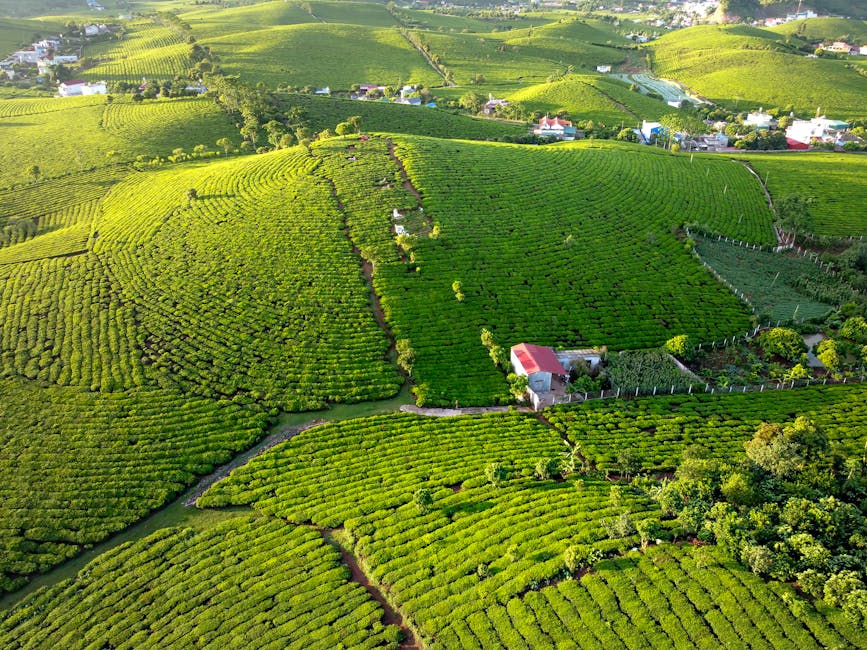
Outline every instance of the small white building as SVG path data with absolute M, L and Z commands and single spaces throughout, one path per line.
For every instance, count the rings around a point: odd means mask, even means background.
M 314 90 L 314 94 L 319 95 L 325 95 L 327 96 L 331 94 L 330 87 L 326 86 L 327 87 L 317 88 Z
M 805 144 L 810 144 L 815 139 L 823 141 L 830 141 L 836 138 L 834 132 L 848 129 L 848 124 L 844 122 L 836 120 L 832 120 L 823 116 L 818 118 L 814 118 L 810 120 L 794 120 L 790 126 L 786 129 L 786 136 L 787 140 Z
M 534 128 L 533 133 L 536 135 L 546 137 L 553 137 L 562 140 L 575 140 L 577 133 L 577 129 L 573 126 L 571 121 L 559 118 L 552 118 L 545 116 L 539 120 L 538 126 Z
M 88 83 L 82 80 L 73 80 L 75 81 L 64 82 L 59 85 L 58 92 L 61 97 L 77 96 L 90 95 L 107 94 L 107 87 L 105 82 Z
M 511 347 L 511 364 L 516 375 L 528 377 L 528 387 L 535 392 L 550 392 L 552 377 L 557 376 L 564 379 L 568 377 L 568 372 L 559 361 L 552 348 L 525 343 L 521 343 Z
M 611 72 L 612 66 L 609 64 L 602 64 L 596 66 L 596 70 L 600 73 L 607 74 Z
M 649 142 L 654 135 L 659 135 L 662 128 L 661 123 L 657 122 L 649 122 L 643 119 L 642 124 L 640 131 L 645 140 L 645 141 Z
M 744 121 L 744 125 L 753 127 L 757 129 L 769 129 L 774 120 L 773 116 L 766 113 L 760 108 L 758 112 L 752 112 L 748 113 L 747 117 Z
M 85 36 L 91 37 L 96 36 L 100 33 L 99 26 L 94 24 L 85 26 L 84 30 Z
M 17 63 L 26 64 L 26 63 L 33 64 L 37 64 L 42 52 L 34 49 L 32 50 L 23 50 L 14 52 L 12 57 Z

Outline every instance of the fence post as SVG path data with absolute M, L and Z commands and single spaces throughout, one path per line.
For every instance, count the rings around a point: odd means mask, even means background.
M 653 396 L 656 396 L 657 391 L 657 387 L 655 385 L 653 391 Z
M 635 397 L 637 397 L 639 392 L 639 387 L 636 387 L 635 392 Z
M 693 385 L 691 384 L 689 385 L 688 394 L 690 394 L 692 393 Z
M 616 397 L 619 398 L 620 398 L 621 390 L 618 386 Z
M 763 392 L 765 387 L 764 383 L 763 385 L 762 383 L 760 390 L 760 392 Z
M 673 395 L 675 387 L 676 386 L 672 385 L 670 394 Z

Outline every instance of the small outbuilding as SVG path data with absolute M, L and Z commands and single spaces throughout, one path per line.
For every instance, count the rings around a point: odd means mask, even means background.
M 564 379 L 568 376 L 568 372 L 559 361 L 552 348 L 526 343 L 521 343 L 511 347 L 511 363 L 516 375 L 528 376 L 528 387 L 535 392 L 547 392 L 551 390 L 552 377 L 556 376 Z

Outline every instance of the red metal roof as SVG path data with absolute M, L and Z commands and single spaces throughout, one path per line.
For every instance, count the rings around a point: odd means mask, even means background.
M 787 138 L 787 149 L 805 150 L 809 149 L 809 145 L 793 139 Z
M 572 122 L 568 120 L 561 119 L 556 117 L 552 118 L 546 116 L 541 118 L 539 122 L 539 126 L 572 126 Z
M 528 375 L 540 372 L 546 372 L 559 375 L 565 375 L 566 371 L 555 355 L 552 348 L 525 343 L 514 345 L 511 349 L 521 364 Z

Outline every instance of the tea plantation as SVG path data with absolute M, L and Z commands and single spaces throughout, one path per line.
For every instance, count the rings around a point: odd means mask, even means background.
M 700 268 L 670 231 L 688 220 L 751 241 L 771 243 L 770 216 L 759 187 L 743 167 L 719 158 L 679 157 L 631 147 L 577 145 L 530 149 L 506 145 L 463 143 L 405 137 L 395 151 L 421 195 L 425 219 L 441 225 L 441 234 L 434 240 L 422 229 L 412 247 L 412 260 L 377 265 L 374 280 L 395 337 L 410 339 L 416 354 L 415 383 L 427 385 L 430 404 L 482 404 L 506 397 L 502 374 L 495 369 L 478 337 L 485 326 L 505 348 L 523 340 L 574 348 L 603 344 L 614 350 L 652 347 L 685 330 L 698 340 L 711 340 L 747 330 L 750 322 L 744 307 Z M 463 301 L 456 298 L 453 282 L 461 282 Z M 387 235 L 387 223 L 376 231 Z

